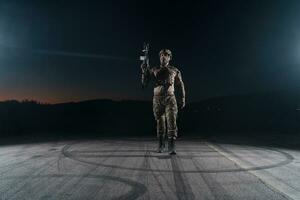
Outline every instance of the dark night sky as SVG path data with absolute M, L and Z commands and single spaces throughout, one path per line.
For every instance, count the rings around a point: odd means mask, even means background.
M 186 87 L 188 101 L 194 101 L 217 96 L 252 93 L 285 89 L 294 89 L 300 86 L 300 8 L 300 1 L 240 1 L 217 1 L 209 0 L 196 3 L 185 1 L 178 3 L 174 1 L 100 1 L 33 1 L 10 1 L 0 1 L 0 100 L 13 99 L 31 99 L 50 103 L 101 98 L 151 100 L 152 89 L 142 90 L 140 83 L 139 55 L 144 41 L 150 42 L 151 65 L 158 64 L 158 51 L 162 48 L 170 48 L 175 56 L 172 63 L 181 70 Z

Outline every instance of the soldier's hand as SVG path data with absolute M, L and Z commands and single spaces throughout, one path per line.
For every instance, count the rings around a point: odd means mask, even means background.
M 141 66 L 142 73 L 145 73 L 146 69 L 146 65 L 144 64 L 145 63 L 141 64 L 140 68 Z
M 180 104 L 180 109 L 183 109 L 185 106 L 185 98 L 182 98 Z

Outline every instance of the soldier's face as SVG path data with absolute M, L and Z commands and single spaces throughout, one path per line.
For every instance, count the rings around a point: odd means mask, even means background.
M 162 65 L 168 64 L 171 58 L 169 54 L 167 54 L 161 53 L 160 56 L 160 61 Z

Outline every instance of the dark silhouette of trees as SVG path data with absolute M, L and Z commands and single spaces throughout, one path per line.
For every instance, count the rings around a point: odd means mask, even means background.
M 61 135 L 87 135 L 112 136 L 155 136 L 155 124 L 152 109 L 152 103 L 144 101 L 130 101 L 94 100 L 56 104 L 48 104 L 42 103 L 32 100 L 24 100 L 20 102 L 15 100 L 0 102 L 0 136 L 46 135 L 54 134 Z M 290 92 L 282 91 L 281 92 L 247 95 L 242 95 L 214 98 L 195 103 L 189 103 L 183 111 L 179 112 L 178 124 L 180 135 L 190 135 L 194 134 L 198 136 L 210 134 L 229 134 L 264 131 L 281 132 L 299 132 L 300 128 L 299 124 L 300 116 L 300 107 L 298 95 Z

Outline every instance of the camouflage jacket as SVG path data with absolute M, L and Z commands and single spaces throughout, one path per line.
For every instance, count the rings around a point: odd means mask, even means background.
M 142 74 L 142 83 L 143 87 L 146 87 L 150 81 L 153 81 L 155 85 L 154 88 L 154 95 L 161 96 L 170 95 L 174 95 L 174 90 L 175 90 L 174 86 L 178 86 L 180 94 L 182 99 L 185 99 L 185 89 L 181 73 L 176 67 L 169 65 L 165 67 L 158 66 L 160 67 L 148 68 L 146 68 Z

